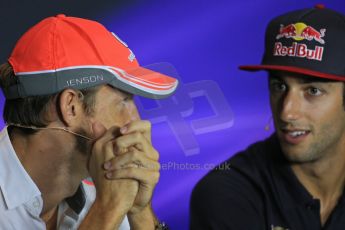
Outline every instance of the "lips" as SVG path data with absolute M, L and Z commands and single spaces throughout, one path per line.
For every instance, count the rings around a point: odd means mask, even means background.
M 310 133 L 310 131 L 309 130 L 297 129 L 281 129 L 282 135 L 282 137 L 283 141 L 289 144 L 296 145 L 302 142 L 307 138 Z

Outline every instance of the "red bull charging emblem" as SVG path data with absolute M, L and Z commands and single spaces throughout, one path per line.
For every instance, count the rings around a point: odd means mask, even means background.
M 292 46 L 288 47 L 287 46 L 283 46 L 281 42 L 276 42 L 274 47 L 273 56 L 292 56 L 310 59 L 321 61 L 322 59 L 324 47 L 316 45 L 314 49 L 308 49 L 307 45 L 299 42 L 304 40 L 313 41 L 313 40 L 323 45 L 325 42 L 323 38 L 325 35 L 326 29 L 320 29 L 319 31 L 314 28 L 303 23 L 299 22 L 300 23 L 291 24 L 286 26 L 282 25 L 280 27 L 279 32 L 276 37 L 277 40 L 284 38 L 291 39 L 289 38 L 293 39 L 297 42 L 293 42 Z

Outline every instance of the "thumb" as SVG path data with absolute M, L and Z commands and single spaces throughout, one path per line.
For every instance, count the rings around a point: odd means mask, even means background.
M 91 125 L 93 137 L 93 142 L 94 142 L 101 137 L 106 133 L 106 129 L 103 124 L 97 121 L 96 121 Z M 91 152 L 90 156 L 88 160 L 88 164 L 87 164 L 89 172 L 90 172 L 92 164 L 91 163 L 92 159 L 94 159 L 93 161 L 95 161 L 96 157 L 95 159 L 95 154 L 93 154 L 93 151 L 91 147 Z
M 107 130 L 103 124 L 97 121 L 95 121 L 92 125 L 93 137 L 94 139 L 98 139 L 99 138 L 105 134 Z

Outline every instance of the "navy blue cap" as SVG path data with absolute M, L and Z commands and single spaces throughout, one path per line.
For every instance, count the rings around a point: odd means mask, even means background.
M 345 81 L 345 15 L 318 5 L 316 8 L 293 11 L 277 17 L 270 22 L 266 30 L 265 45 L 265 52 L 262 61 L 260 65 L 247 65 L 238 67 L 243 70 L 255 71 L 260 70 L 279 70 L 303 74 L 311 76 L 335 80 Z

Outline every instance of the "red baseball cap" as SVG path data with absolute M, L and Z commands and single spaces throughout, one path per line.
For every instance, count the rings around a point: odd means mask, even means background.
M 172 94 L 176 89 L 178 84 L 178 80 L 162 73 L 139 66 L 138 62 L 133 53 L 124 42 L 113 33 L 109 32 L 104 26 L 97 22 L 85 19 L 66 16 L 61 14 L 54 17 L 50 17 L 43 20 L 27 31 L 18 41 L 8 61 L 12 66 L 17 80 L 17 84 L 3 91 L 7 99 L 22 98 L 29 96 L 46 95 L 59 92 L 66 88 L 83 89 L 103 84 L 107 84 L 133 94 L 156 99 L 164 98 Z

